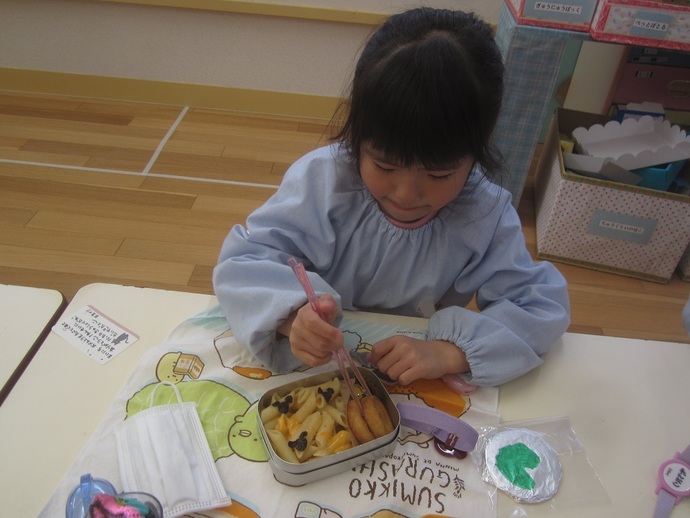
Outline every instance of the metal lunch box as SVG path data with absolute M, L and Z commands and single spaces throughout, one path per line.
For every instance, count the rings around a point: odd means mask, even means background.
M 261 417 L 261 411 L 271 404 L 272 396 L 277 393 L 282 398 L 294 389 L 313 386 L 328 382 L 336 377 L 342 380 L 342 375 L 338 369 L 302 379 L 276 388 L 268 391 L 260 398 L 258 405 L 258 427 L 268 453 L 270 466 L 276 479 L 280 482 L 292 486 L 300 486 L 350 469 L 392 452 L 396 446 L 396 442 L 400 429 L 400 415 L 396 406 L 381 382 L 374 373 L 366 369 L 359 369 L 371 392 L 380 398 L 387 410 L 393 425 L 393 432 L 363 444 L 355 446 L 347 450 L 301 463 L 295 463 L 286 461 L 277 454 L 267 436 Z

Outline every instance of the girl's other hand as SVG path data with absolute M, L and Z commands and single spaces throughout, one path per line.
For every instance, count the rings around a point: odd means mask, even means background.
M 343 336 L 341 331 L 332 324 L 336 318 L 338 307 L 332 296 L 324 295 L 318 298 L 318 307 L 328 321 L 324 321 L 307 303 L 294 314 L 294 318 L 289 320 L 279 328 L 279 332 L 289 337 L 292 353 L 305 364 L 311 366 L 319 366 L 329 362 L 334 351 L 343 344 Z M 289 331 L 284 328 L 286 323 L 289 327 Z
M 470 371 L 464 352 L 455 344 L 444 341 L 425 341 L 401 335 L 397 335 L 381 341 L 374 345 L 369 360 L 377 366 L 378 370 L 402 385 L 407 385 L 420 378 L 429 379 L 439 378 L 446 374 L 457 374 Z

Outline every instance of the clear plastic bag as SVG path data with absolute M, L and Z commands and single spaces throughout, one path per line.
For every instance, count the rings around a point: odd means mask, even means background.
M 471 454 L 473 461 L 482 474 L 482 479 L 497 491 L 495 469 L 487 464 L 486 454 L 488 445 L 491 456 L 495 450 L 491 446 L 491 441 L 501 433 L 513 430 L 524 431 L 526 436 L 538 435 L 559 460 L 562 473 L 562 477 L 554 495 L 540 503 L 527 503 L 510 495 L 512 499 L 499 499 L 500 516 L 522 517 L 529 516 L 530 510 L 538 506 L 540 510 L 539 514 L 543 516 L 544 508 L 555 512 L 573 508 L 610 504 L 610 498 L 586 455 L 586 451 L 578 439 L 567 416 L 552 417 L 522 421 L 505 422 L 494 426 L 483 426 L 478 429 L 479 437 L 476 447 Z

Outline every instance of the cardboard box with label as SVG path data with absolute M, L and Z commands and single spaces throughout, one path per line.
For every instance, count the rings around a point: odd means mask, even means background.
M 597 0 L 555 0 L 547 1 L 525 0 L 506 0 L 506 4 L 510 8 L 518 23 L 528 25 L 586 32 L 590 30 L 590 26 L 597 4 Z
M 571 136 L 575 128 L 589 128 L 598 124 L 605 125 L 609 118 L 599 115 L 560 109 L 554 113 L 535 178 L 535 195 L 537 250 L 537 257 L 658 282 L 667 282 L 673 274 L 690 240 L 690 197 L 678 194 L 644 188 L 567 171 L 561 144 L 561 136 Z M 612 161 L 601 161 L 602 166 L 615 167 Z
M 642 46 L 652 46 L 685 51 L 690 50 L 690 6 L 685 2 L 675 2 L 667 0 L 600 0 L 592 21 L 590 31 L 593 38 L 597 40 Z

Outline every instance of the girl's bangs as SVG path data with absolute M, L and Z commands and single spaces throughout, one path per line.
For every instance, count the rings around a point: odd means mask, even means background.
M 473 139 L 477 137 L 464 126 L 462 119 L 450 121 L 446 117 L 434 118 L 432 114 L 444 113 L 435 109 L 419 110 L 414 108 L 400 109 L 379 104 L 378 107 L 372 106 L 369 112 L 368 121 L 363 127 L 361 133 L 363 141 L 368 141 L 372 147 L 381 152 L 390 163 L 408 167 L 420 165 L 429 170 L 442 170 L 451 169 L 467 156 L 473 154 Z
M 454 55 L 450 56 L 447 47 L 439 49 L 439 45 L 427 45 L 422 53 L 419 48 L 411 48 L 398 52 L 394 57 L 383 64 L 376 73 L 369 75 L 370 80 L 359 93 L 368 92 L 360 98 L 359 112 L 362 116 L 358 133 L 374 147 L 394 162 L 404 166 L 422 165 L 428 169 L 446 169 L 477 150 L 477 129 L 469 122 L 477 120 L 477 106 L 467 100 L 478 99 L 474 87 L 463 72 L 457 73 L 465 65 Z M 448 99 L 457 100 L 449 104 Z

